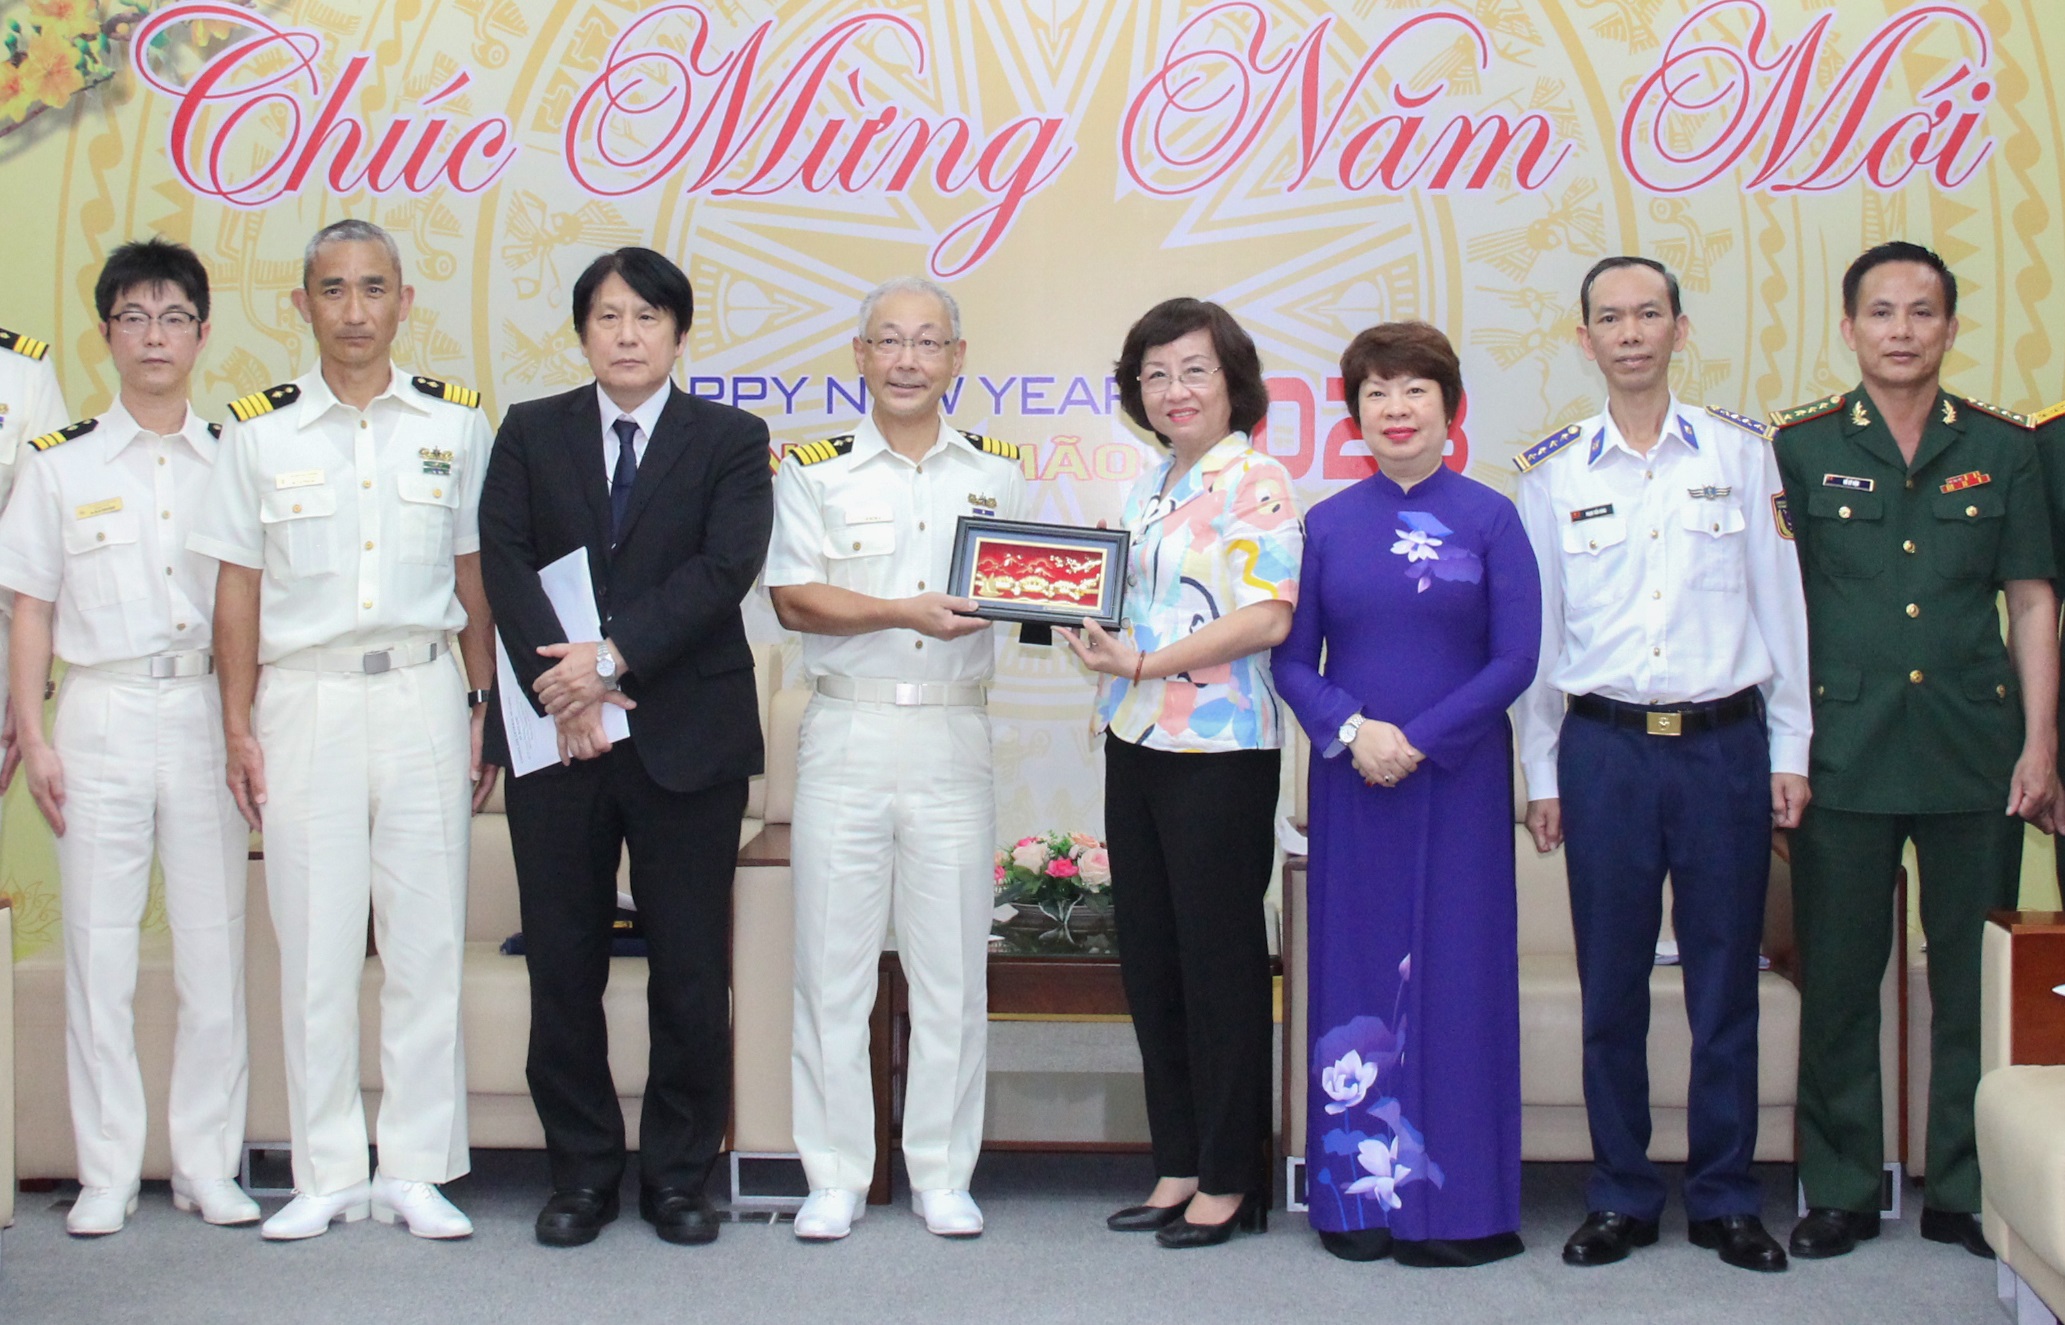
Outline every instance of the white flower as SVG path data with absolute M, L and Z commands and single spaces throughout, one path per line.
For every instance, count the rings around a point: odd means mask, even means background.
M 1371 1175 L 1357 1180 L 1346 1189 L 1349 1194 L 1360 1195 L 1373 1192 L 1381 1205 L 1394 1209 L 1402 1208 L 1402 1201 L 1395 1193 L 1395 1187 L 1412 1172 L 1411 1167 L 1396 1164 L 1399 1142 L 1395 1138 L 1389 1145 L 1379 1140 L 1364 1140 L 1358 1147 L 1358 1162 Z
M 1404 553 L 1410 562 L 1440 559 L 1436 549 L 1443 545 L 1442 541 L 1417 530 L 1394 530 L 1399 540 L 1390 550 L 1393 554 Z
M 1343 1058 L 1322 1070 L 1322 1087 L 1333 1101 L 1325 1106 L 1325 1113 L 1342 1114 L 1348 1109 L 1362 1103 L 1378 1075 L 1377 1064 L 1364 1062 L 1357 1051 L 1351 1049 Z

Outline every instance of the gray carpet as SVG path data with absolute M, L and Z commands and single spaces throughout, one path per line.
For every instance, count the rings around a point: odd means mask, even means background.
M 1761 1276 L 1732 1269 L 1684 1242 L 1682 1216 L 1667 1214 L 1663 1242 L 1618 1266 L 1581 1272 L 1559 1263 L 1560 1242 L 1584 1215 L 1580 1165 L 1527 1165 L 1524 1184 L 1526 1256 L 1474 1271 L 1442 1271 L 1341 1263 L 1323 1253 L 1301 1217 L 1275 1212 L 1269 1234 L 1186 1254 L 1159 1250 L 1149 1237 L 1105 1232 L 1101 1217 L 1145 1193 L 1151 1170 L 1145 1157 L 988 1155 L 976 1179 L 990 1232 L 969 1243 L 932 1238 L 911 1214 L 899 1181 L 897 1205 L 875 1208 L 843 1244 L 799 1245 L 785 1225 L 729 1224 L 713 1248 L 667 1247 L 629 1213 L 588 1248 L 552 1252 L 533 1243 L 529 1227 L 547 1180 L 541 1154 L 476 1151 L 476 1173 L 446 1189 L 478 1225 L 466 1243 L 432 1244 L 367 1220 L 302 1244 L 264 1244 L 253 1229 L 217 1230 L 172 1210 L 165 1183 L 146 1184 L 141 1211 L 117 1237 L 74 1242 L 62 1230 L 67 1191 L 23 1195 L 0 1262 L 0 1320 L 10 1325 L 128 1321 L 175 1325 L 187 1322 L 358 1323 L 756 1321 L 1137 1322 L 1440 1322 L 1931 1322 L 1995 1322 L 1994 1264 L 1918 1238 L 1910 1219 L 1848 1257 Z M 1766 1168 L 1767 1224 L 1782 1237 L 1790 1225 L 1788 1166 Z

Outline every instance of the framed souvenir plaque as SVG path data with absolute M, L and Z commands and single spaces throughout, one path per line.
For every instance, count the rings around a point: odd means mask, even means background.
M 1050 625 L 1076 626 L 1093 620 L 1107 629 L 1117 629 L 1122 615 L 1130 539 L 1127 529 L 1099 529 L 962 516 L 958 522 L 947 593 L 979 602 L 974 615 L 992 619 Z

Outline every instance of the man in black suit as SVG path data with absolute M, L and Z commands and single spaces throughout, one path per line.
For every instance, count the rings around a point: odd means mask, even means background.
M 683 393 L 669 381 L 692 321 L 692 289 L 679 267 L 650 249 L 627 247 L 597 259 L 574 285 L 574 323 L 597 381 L 567 393 L 510 408 L 495 442 L 481 501 L 482 571 L 503 644 L 535 710 L 555 720 L 561 763 L 509 780 L 505 795 L 519 886 L 532 1009 L 527 1078 L 547 1139 L 554 1191 L 535 1223 L 541 1244 L 580 1246 L 616 1217 L 627 1144 L 608 1059 L 604 1011 L 619 852 L 629 844 L 632 891 L 649 948 L 650 1065 L 641 1118 L 640 1214 L 670 1243 L 709 1243 L 719 1230 L 703 1189 L 726 1127 L 731 1082 L 728 923 L 737 842 L 750 776 L 763 770 L 753 665 L 739 607 L 761 568 L 773 522 L 767 427 L 753 415 Z M 536 572 L 575 549 L 586 549 L 604 640 L 570 645 Z M 611 742 L 602 723 L 605 704 L 629 710 L 630 740 Z M 491 749 L 502 741 L 499 701 L 491 707 Z

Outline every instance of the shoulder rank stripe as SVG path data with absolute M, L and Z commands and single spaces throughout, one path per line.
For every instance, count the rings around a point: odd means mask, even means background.
M 1959 396 L 1953 398 L 1962 400 L 1972 408 L 2020 428 L 2027 429 L 2036 426 L 2033 420 L 2028 416 L 1970 397 Z
M 228 406 L 239 422 L 247 422 L 296 401 L 300 394 L 299 386 L 287 382 L 234 400 Z
M 1836 411 L 1845 403 L 1845 396 L 1839 393 L 1810 403 L 1772 412 L 1769 417 L 1769 425 L 1776 430 Z
M 2041 427 L 2061 418 L 2065 418 L 2065 400 L 2036 412 L 2030 416 L 2030 424 L 2032 428 Z
M 467 408 L 479 408 L 480 396 L 478 391 L 460 384 L 419 375 L 411 378 L 411 383 L 420 393 Z
M 0 329 L 0 349 L 7 349 L 35 360 L 42 360 L 47 354 L 50 347 L 49 343 L 11 330 Z
M 1016 445 L 966 430 L 958 430 L 969 443 L 986 454 L 1017 462 L 1020 458 L 1020 450 Z
M 788 453 L 796 458 L 799 464 L 806 466 L 816 464 L 849 453 L 854 443 L 853 435 L 842 435 L 834 438 L 792 445 Z
M 1532 445 L 1515 457 L 1515 464 L 1520 473 L 1527 473 L 1579 439 L 1582 433 L 1582 424 L 1571 424 L 1552 435 Z
M 1772 433 L 1771 427 L 1765 423 L 1722 408 L 1708 406 L 1705 411 L 1710 415 L 1761 438 L 1769 439 Z
M 64 428 L 31 439 L 29 445 L 36 451 L 46 451 L 64 443 L 92 432 L 97 426 L 98 419 L 85 419 L 71 424 Z

